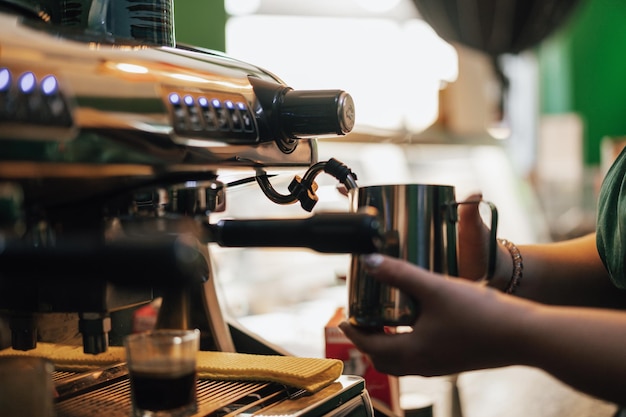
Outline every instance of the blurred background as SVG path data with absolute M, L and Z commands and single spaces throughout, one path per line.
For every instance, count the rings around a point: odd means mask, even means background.
M 626 140 L 625 59 L 620 51 L 626 44 L 626 3 L 611 0 L 551 1 L 494 1 L 493 16 L 478 8 L 475 2 L 392 0 L 175 0 L 176 41 L 219 50 L 272 71 L 295 89 L 344 89 L 353 96 L 356 106 L 356 129 L 343 139 L 319 139 L 319 159 L 337 158 L 357 173 L 359 186 L 390 183 L 426 183 L 455 185 L 459 200 L 476 191 L 497 205 L 500 213 L 499 234 L 519 244 L 560 240 L 594 231 L 596 199 L 602 177 Z M 350 258 L 343 255 L 322 255 L 307 251 L 264 249 L 229 249 L 214 247 L 218 282 L 227 312 L 263 337 L 298 355 L 324 356 L 323 327 L 337 307 L 346 303 L 344 282 Z M 612 414 L 614 407 L 578 394 L 538 371 L 519 367 L 460 375 L 459 386 L 464 415 L 602 416 Z M 265 199 L 255 184 L 230 191 L 227 211 L 219 217 L 293 217 L 309 215 L 298 206 L 278 206 Z M 451 415 L 449 379 L 402 378 L 402 392 L 420 392 L 434 399 L 436 416 Z M 319 176 L 319 210 L 348 210 L 348 200 L 337 191 L 335 182 Z M 453 9 L 464 19 L 441 18 Z M 284 183 L 277 179 L 275 187 L 287 186 L 292 176 L 285 176 Z

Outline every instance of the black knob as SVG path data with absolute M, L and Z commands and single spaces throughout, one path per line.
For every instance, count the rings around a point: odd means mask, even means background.
M 255 77 L 248 77 L 252 86 L 262 111 L 256 113 L 261 131 L 261 140 L 276 140 L 281 147 L 286 153 L 294 149 L 297 139 L 309 137 L 332 135 L 345 135 L 353 129 L 355 122 L 355 107 L 352 97 L 343 90 L 295 90 L 282 84 L 259 79 Z
M 355 121 L 355 111 L 353 99 L 349 94 L 341 90 L 290 90 L 285 93 L 280 108 L 280 119 L 282 130 L 286 136 L 293 138 L 324 135 L 345 135 L 353 129 Z

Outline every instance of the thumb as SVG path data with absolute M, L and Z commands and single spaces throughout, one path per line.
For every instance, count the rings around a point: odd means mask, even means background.
M 482 226 L 482 219 L 479 212 L 479 204 L 460 204 L 459 209 L 459 227 L 467 226 L 478 227 Z M 463 203 L 476 203 L 482 201 L 482 194 L 478 193 L 469 196 Z
M 479 194 L 474 194 L 467 199 L 464 203 L 459 205 L 458 240 L 458 249 L 459 269 L 463 277 L 471 279 L 477 279 L 485 275 L 489 256 L 489 250 L 490 232 L 488 227 L 484 223 L 479 211 L 479 204 L 482 196 Z

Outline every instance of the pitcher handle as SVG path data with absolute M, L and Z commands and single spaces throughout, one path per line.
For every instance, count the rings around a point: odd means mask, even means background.
M 498 212 L 496 206 L 491 202 L 480 199 L 482 200 L 458 202 L 455 204 L 458 206 L 462 204 L 487 204 L 491 212 L 490 238 L 489 245 L 488 259 L 487 272 L 485 278 L 486 282 L 492 279 L 495 272 L 497 249 L 497 234 Z

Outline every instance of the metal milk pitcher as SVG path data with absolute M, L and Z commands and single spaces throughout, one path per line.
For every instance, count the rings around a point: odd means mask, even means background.
M 408 184 L 404 185 L 383 185 L 354 188 L 350 193 L 351 210 L 355 212 L 367 207 L 374 207 L 378 212 L 385 241 L 380 252 L 387 255 L 400 258 L 432 271 L 458 277 L 457 231 L 458 209 L 459 204 L 487 204 L 491 211 L 491 230 L 487 278 L 490 278 L 495 267 L 497 216 L 497 208 L 491 203 L 483 200 L 468 202 L 456 202 L 454 186 L 445 185 Z M 360 262 L 359 257 L 356 253 L 352 256 L 348 282 L 348 319 L 353 325 L 365 328 L 379 329 L 385 326 L 409 326 L 415 323 L 419 307 L 413 299 L 396 288 L 379 282 L 367 274 Z

